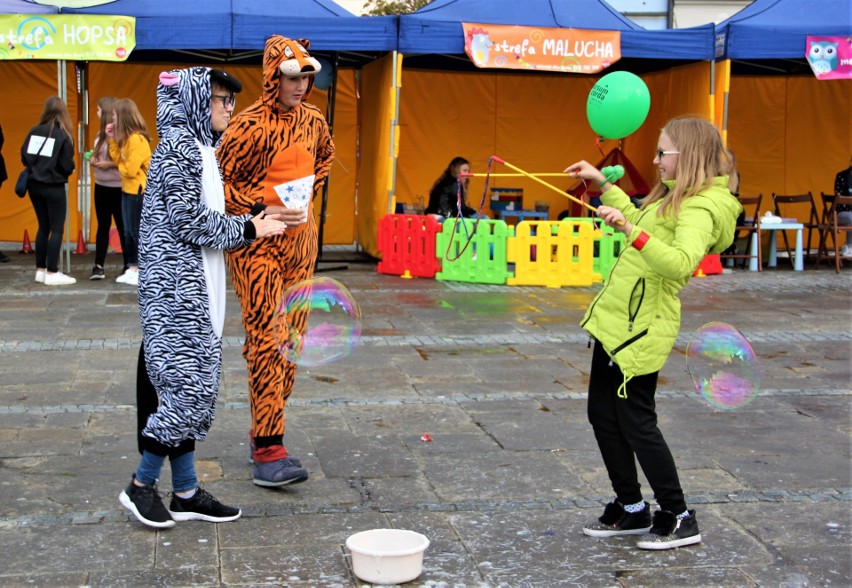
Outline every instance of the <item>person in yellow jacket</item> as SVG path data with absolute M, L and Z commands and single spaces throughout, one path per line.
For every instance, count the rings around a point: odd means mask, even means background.
M 109 155 L 117 167 L 121 177 L 122 189 L 122 216 L 124 220 L 125 239 L 124 244 L 128 267 L 115 281 L 136 286 L 138 282 L 138 260 L 139 232 L 142 208 L 142 195 L 146 186 L 146 178 L 151 159 L 150 138 L 145 121 L 133 100 L 126 98 L 117 101 L 113 106 L 112 122 L 105 127 L 109 145 Z
M 584 160 L 571 165 L 564 172 L 597 183 L 603 191 L 597 213 L 607 225 L 625 234 L 627 247 L 622 251 L 604 287 L 589 306 L 581 325 L 595 340 L 589 384 L 588 414 L 616 499 L 605 507 L 603 516 L 583 527 L 584 534 L 595 537 L 642 535 L 636 546 L 641 549 L 662 550 L 699 543 L 701 538 L 694 510 L 688 510 L 673 456 L 658 426 L 655 399 L 658 375 L 673 347 L 680 327 L 680 303 L 678 295 L 706 254 L 722 252 L 732 242 L 737 218 L 742 208 L 730 190 L 736 177 L 732 156 L 723 143 L 717 129 L 707 120 L 684 116 L 669 121 L 659 135 L 654 161 L 660 180 L 637 209 L 626 194 L 600 171 Z M 643 500 L 636 465 L 637 460 L 650 485 L 660 509 L 651 516 L 650 505 Z

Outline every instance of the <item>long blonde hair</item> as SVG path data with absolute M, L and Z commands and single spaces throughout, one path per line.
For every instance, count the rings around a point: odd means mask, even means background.
M 50 96 L 45 102 L 43 110 L 37 125 L 44 125 L 49 124 L 52 126 L 58 126 L 66 133 L 73 144 L 73 127 L 67 107 L 63 99 L 58 96 Z
M 112 110 L 115 114 L 116 121 L 114 132 L 114 138 L 118 145 L 123 148 L 125 143 L 130 136 L 137 133 L 143 135 L 149 142 L 151 139 L 145 121 L 138 109 L 136 104 L 132 99 L 124 98 L 114 102 Z
M 724 145 L 719 130 L 706 119 L 688 116 L 671 119 L 661 131 L 667 135 L 679 152 L 679 156 L 675 174 L 676 182 L 671 190 L 659 180 L 643 202 L 641 208 L 645 209 L 652 203 L 662 200 L 658 214 L 663 215 L 669 211 L 676 218 L 683 201 L 711 186 L 715 177 L 728 175 L 729 179 L 729 189 L 736 190 L 735 182 L 737 177 L 733 155 Z

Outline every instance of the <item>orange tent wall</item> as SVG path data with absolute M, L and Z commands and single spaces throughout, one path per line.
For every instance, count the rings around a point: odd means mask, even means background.
M 6 204 L 0 212 L 0 241 L 20 241 L 25 228 L 34 239 L 37 224 L 29 199 L 18 199 L 13 193 L 14 181 L 22 167 L 19 153 L 20 145 L 29 130 L 36 123 L 46 97 L 57 94 L 57 62 L 41 61 L 2 61 L 0 65 L 0 78 L 14 81 L 0 97 L 0 112 L 7 113 L 2 121 L 5 143 L 3 152 L 10 178 L 0 189 L 0 196 Z M 328 211 L 324 235 L 324 244 L 350 244 L 354 242 L 355 181 L 357 170 L 357 136 L 355 74 L 353 70 L 339 70 L 334 125 L 336 156 L 329 183 Z M 102 96 L 128 97 L 136 102 L 152 136 L 152 149 L 156 144 L 156 84 L 160 72 L 184 66 L 180 64 L 134 63 L 97 63 L 88 63 L 89 95 L 89 132 L 85 150 L 89 149 L 99 126 L 97 115 L 97 100 Z M 254 65 L 224 65 L 225 69 L 240 79 L 245 88 L 238 97 L 237 110 L 254 102 L 261 94 L 261 69 Z M 70 241 L 75 241 L 82 224 L 82 216 L 77 210 L 77 173 L 69 181 L 69 216 L 71 227 Z M 68 86 L 69 107 L 73 122 L 77 123 L 76 91 L 74 65 L 68 64 Z M 328 91 L 314 90 L 309 101 L 325 112 L 327 107 Z M 97 222 L 92 217 L 87 242 L 93 242 Z M 319 198 L 314 201 L 315 214 L 319 214 L 321 202 Z M 77 156 L 78 170 L 81 164 Z
M 21 161 L 20 148 L 30 129 L 36 125 L 43 109 L 44 103 L 48 97 L 58 95 L 58 66 L 56 61 L 0 61 L 0 79 L 4 80 L 4 91 L 0 93 L 0 110 L 4 139 L 3 154 L 9 178 L 0 189 L 0 200 L 4 204 L 0 208 L 0 241 L 21 242 L 25 229 L 34 242 L 37 223 L 29 198 L 19 199 L 14 193 L 14 183 L 24 166 Z M 70 177 L 68 214 L 71 224 L 71 240 L 75 242 L 79 226 L 76 192 L 77 172 Z M 77 107 L 74 65 L 69 63 L 66 67 L 68 106 L 75 124 Z
M 365 66 L 361 74 L 358 115 L 361 122 L 359 150 L 360 161 L 357 212 L 357 242 L 372 256 L 378 256 L 378 223 L 391 209 L 391 191 L 393 183 L 393 168 L 398 138 L 396 126 L 396 109 L 399 79 L 398 54 L 388 54 Z
M 764 194 L 764 210 L 771 210 L 771 193 L 799 194 L 811 191 L 820 210 L 820 191 L 833 192 L 835 173 L 849 166 L 852 144 L 852 80 L 834 80 L 822 81 L 810 76 L 742 76 L 732 75 L 729 101 L 728 144 L 736 154 L 741 178 L 741 194 Z M 800 220 L 807 220 L 807 210 L 802 206 L 797 215 Z M 814 236 L 811 247 L 818 245 Z
M 401 135 L 396 186 L 397 202 L 415 204 L 421 199 L 426 204 L 431 186 L 453 157 L 460 155 L 470 160 L 473 173 L 485 173 L 488 157 L 495 154 L 525 171 L 535 173 L 557 173 L 578 159 L 598 161 L 616 142 L 606 141 L 601 152 L 596 145 L 596 138 L 586 119 L 586 103 L 589 92 L 598 78 L 566 75 L 509 73 L 486 70 L 472 73 L 414 70 L 404 70 L 400 112 Z M 623 150 L 650 184 L 657 175 L 652 161 L 659 130 L 672 115 L 689 113 L 710 117 L 710 63 L 697 63 L 643 76 L 651 94 L 651 111 L 640 129 L 622 141 Z M 525 208 L 533 208 L 537 200 L 548 204 L 553 218 L 571 204 L 567 199 L 527 178 L 492 178 L 491 187 L 523 187 Z M 484 178 L 473 178 L 469 205 L 478 208 L 484 191 Z M 573 184 L 572 180 L 557 177 L 545 180 L 565 190 Z M 506 173 L 512 170 L 495 166 L 494 173 Z

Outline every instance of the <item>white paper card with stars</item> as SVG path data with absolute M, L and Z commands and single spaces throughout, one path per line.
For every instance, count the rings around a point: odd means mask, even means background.
M 281 184 L 274 187 L 276 193 L 282 202 L 283 206 L 290 209 L 305 209 L 309 206 L 313 193 L 315 175 L 311 175 Z

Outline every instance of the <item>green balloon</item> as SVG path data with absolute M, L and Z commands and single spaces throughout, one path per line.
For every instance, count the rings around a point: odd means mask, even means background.
M 610 139 L 619 139 L 627 136 L 637 130 L 645 120 L 650 108 L 650 93 L 644 81 L 634 74 L 624 71 L 618 71 L 603 76 L 594 86 L 590 92 L 587 102 L 587 117 L 591 127 L 599 137 Z

